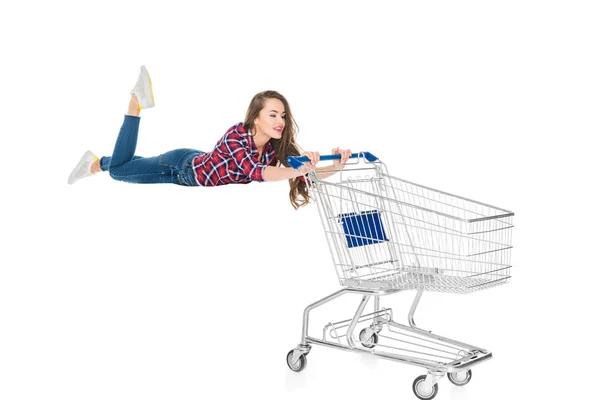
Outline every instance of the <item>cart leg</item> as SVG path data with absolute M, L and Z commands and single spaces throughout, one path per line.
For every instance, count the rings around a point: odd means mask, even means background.
M 347 335 L 347 339 L 349 346 L 353 349 L 355 348 L 355 344 L 354 340 L 353 335 L 354 330 L 371 296 L 372 295 L 364 295 L 354 316 L 348 328 Z
M 347 289 L 342 289 L 326 297 L 311 304 L 305 309 L 303 319 L 302 337 L 301 342 L 294 350 L 293 348 L 293 353 L 291 361 L 292 365 L 296 364 L 302 355 L 306 355 L 310 352 L 311 348 L 310 344 L 307 343 L 308 331 L 309 315 L 311 310 L 329 302 L 342 295 L 350 291 Z
M 311 310 L 329 302 L 342 295 L 349 291 L 346 289 L 342 289 L 316 302 L 311 304 L 305 309 L 303 319 L 302 338 L 301 343 L 299 347 L 302 348 L 306 348 L 311 349 L 306 340 L 308 333 L 309 314 Z
M 430 333 L 430 331 L 426 331 L 421 329 L 417 327 L 414 321 L 414 314 L 422 296 L 423 292 L 422 290 L 419 290 L 416 295 L 410 310 L 409 312 L 408 319 L 409 325 L 414 329 L 421 331 Z
M 367 331 L 367 337 L 371 337 L 373 332 L 375 333 L 379 333 L 380 332 L 382 328 L 382 324 L 381 319 L 380 317 L 375 317 L 374 315 L 373 321 L 370 327 L 372 331 Z M 374 312 L 377 313 L 380 309 L 380 297 L 376 295 L 374 295 Z

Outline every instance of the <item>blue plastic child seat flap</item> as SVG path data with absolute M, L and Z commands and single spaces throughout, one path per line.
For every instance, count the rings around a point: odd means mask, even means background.
M 338 215 L 338 221 L 342 224 L 348 247 L 351 248 L 378 243 L 388 240 L 383 227 L 379 211 L 377 210 L 359 212 L 358 214 L 354 212 Z

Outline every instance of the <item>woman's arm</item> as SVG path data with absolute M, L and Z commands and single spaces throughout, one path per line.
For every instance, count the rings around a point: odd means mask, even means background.
M 291 167 L 283 167 L 267 166 L 263 171 L 263 177 L 264 181 L 276 181 L 287 180 L 295 178 L 305 174 L 309 170 L 305 167 L 300 167 L 301 170 L 298 170 Z
M 303 175 L 311 171 L 305 167 L 301 167 L 303 172 L 290 167 L 281 167 L 267 166 L 263 172 L 263 177 L 264 181 L 278 181 L 292 179 Z M 326 167 L 320 167 L 316 168 L 317 173 L 319 179 L 324 179 L 335 174 L 338 170 L 334 170 L 335 166 L 331 165 Z M 329 171 L 327 172 L 320 172 L 322 171 Z
M 276 181 L 292 179 L 304 175 L 312 170 L 316 170 L 319 179 L 324 179 L 333 175 L 340 170 L 344 168 L 346 162 L 352 154 L 350 150 L 341 150 L 338 148 L 332 149 L 332 154 L 341 154 L 341 160 L 335 160 L 332 165 L 324 167 L 313 167 L 319 160 L 319 152 L 306 152 L 301 155 L 306 156 L 312 161 L 297 169 L 289 167 L 281 167 L 267 166 L 263 171 L 263 177 L 264 181 Z

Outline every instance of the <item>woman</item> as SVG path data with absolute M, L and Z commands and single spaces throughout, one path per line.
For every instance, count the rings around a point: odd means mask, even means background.
M 108 171 L 112 179 L 134 183 L 171 183 L 187 186 L 215 186 L 233 183 L 248 183 L 252 181 L 277 181 L 288 179 L 290 183 L 290 202 L 296 208 L 307 204 L 309 199 L 307 185 L 303 175 L 311 169 L 331 171 L 318 174 L 321 179 L 333 174 L 332 169 L 342 169 L 351 154 L 350 150 L 333 149 L 332 154 L 341 154 L 341 160 L 335 160 L 333 166 L 315 168 L 319 158 L 319 152 L 305 152 L 301 154 L 295 140 L 297 126 L 287 101 L 282 95 L 274 91 L 261 92 L 254 96 L 247 111 L 245 121 L 230 128 L 217 144 L 213 151 L 207 153 L 191 149 L 176 149 L 155 157 L 140 157 L 134 155 L 136 147 L 141 110 L 151 108 L 155 106 L 151 80 L 146 68 L 142 65 L 138 80 L 132 92 L 128 111 L 118 136 L 112 156 L 99 158 L 90 151 L 86 152 L 69 177 L 68 183 L 72 184 L 81 179 L 102 171 Z M 312 160 L 299 170 L 289 167 L 286 157 L 304 155 Z

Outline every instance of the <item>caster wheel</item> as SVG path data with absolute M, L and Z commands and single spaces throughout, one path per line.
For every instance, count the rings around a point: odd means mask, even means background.
M 292 361 L 294 350 L 291 350 L 287 355 L 287 364 L 290 369 L 295 372 L 300 372 L 306 367 L 307 363 L 306 355 L 302 354 L 296 363 L 292 363 Z
M 470 382 L 470 381 L 472 377 L 472 373 L 470 369 L 469 370 L 452 373 L 448 373 L 447 376 L 451 383 L 452 383 L 457 386 L 463 386 Z
M 437 395 L 438 391 L 438 384 L 436 383 L 433 387 L 428 389 L 424 387 L 425 385 L 426 375 L 421 375 L 414 380 L 413 387 L 413 391 L 416 396 L 420 399 L 424 400 L 433 399 Z
M 378 342 L 378 337 L 377 333 L 373 333 L 371 337 L 367 338 L 367 328 L 365 328 L 360 332 L 359 337 L 359 339 L 361 343 L 364 347 L 371 348 L 375 347 L 375 346 Z

